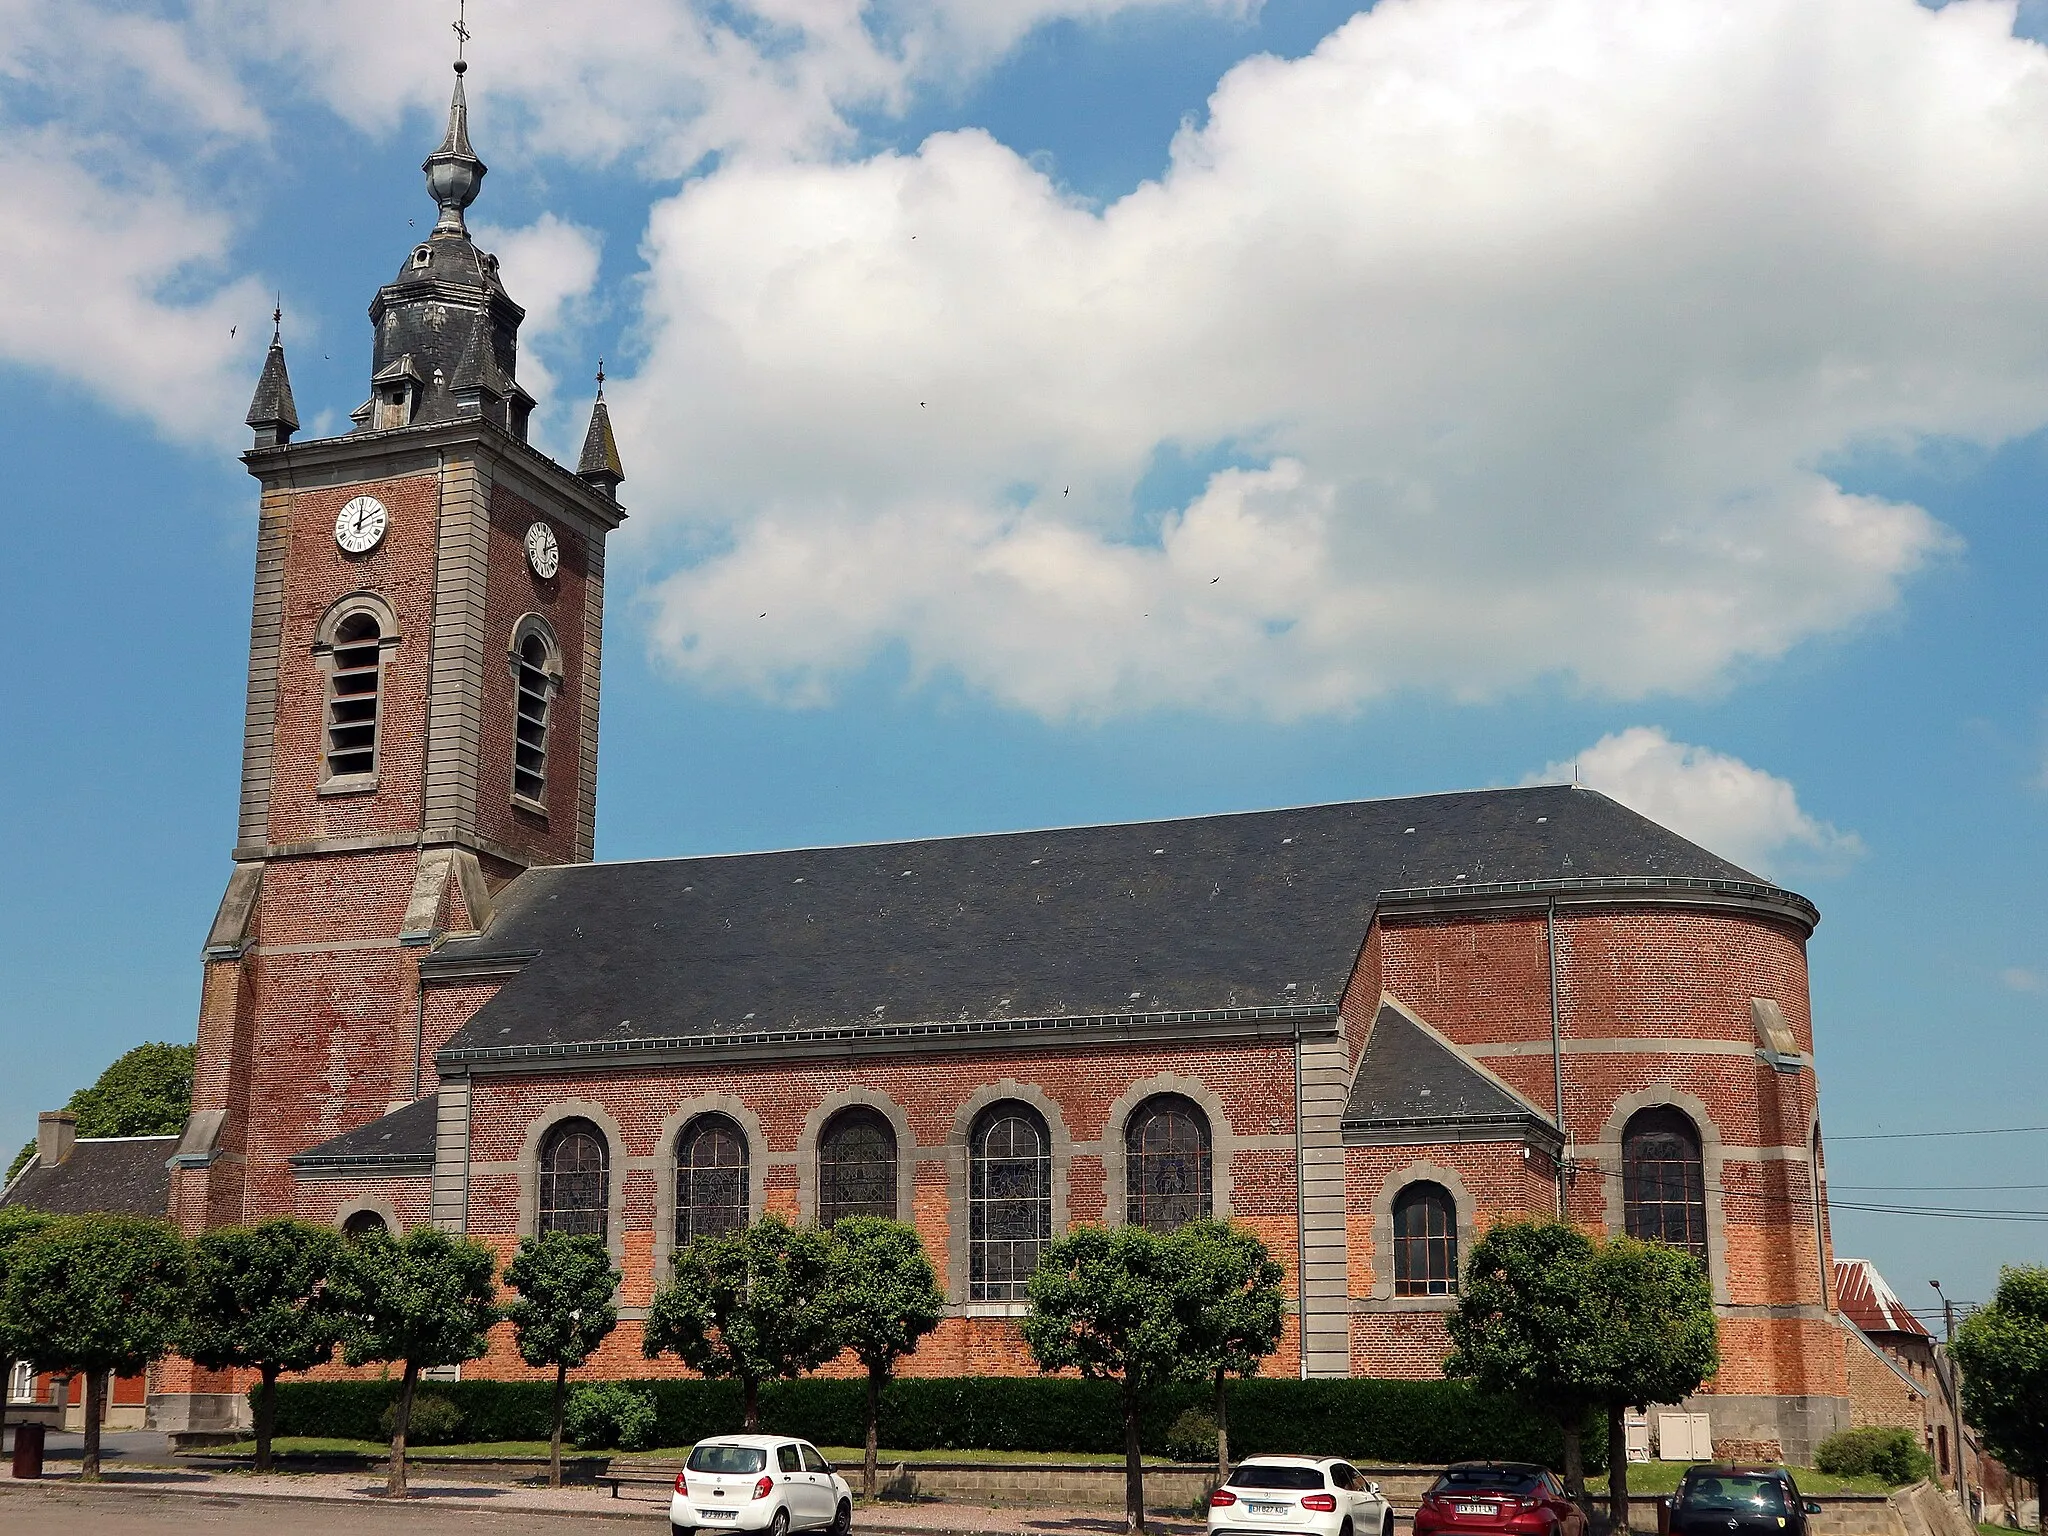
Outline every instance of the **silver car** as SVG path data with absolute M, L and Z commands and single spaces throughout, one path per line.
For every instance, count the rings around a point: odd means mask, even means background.
M 781 1436 L 743 1434 L 707 1438 L 697 1443 L 676 1480 L 669 1514 L 675 1536 L 721 1530 L 763 1531 L 780 1536 L 799 1529 L 826 1530 L 842 1536 L 851 1529 L 852 1489 L 810 1443 Z

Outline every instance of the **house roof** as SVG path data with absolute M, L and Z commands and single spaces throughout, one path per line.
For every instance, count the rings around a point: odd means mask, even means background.
M 435 1154 L 439 1099 L 437 1093 L 422 1098 L 287 1159 L 295 1167 L 314 1165 L 376 1166 L 403 1163 L 431 1162 Z
M 1905 1306 L 1870 1260 L 1853 1258 L 1836 1260 L 1834 1267 L 1838 1307 L 1865 1334 L 1902 1333 L 1931 1339 L 1931 1333 Z
M 1383 1001 L 1363 1052 L 1342 1121 L 1345 1133 L 1410 1133 L 1427 1128 L 1548 1125 L 1548 1116 L 1432 1029 L 1391 1001 Z
M 19 1206 L 61 1215 L 104 1214 L 162 1217 L 169 1211 L 170 1178 L 167 1161 L 178 1145 L 180 1137 L 175 1135 L 119 1138 L 78 1138 L 69 1156 L 61 1164 L 45 1165 L 39 1156 L 33 1157 L 0 1197 L 0 1205 Z
M 1443 886 L 1454 895 L 1485 884 L 1616 878 L 1733 883 L 1811 908 L 1593 790 L 1555 786 L 1446 794 L 1165 821 L 753 854 L 533 869 L 506 886 L 487 934 L 449 940 L 423 967 L 424 976 L 510 975 L 444 1049 L 451 1061 L 482 1061 L 497 1053 L 586 1053 L 799 1031 L 990 1021 L 1169 1019 L 1226 1010 L 1335 1010 L 1382 892 Z

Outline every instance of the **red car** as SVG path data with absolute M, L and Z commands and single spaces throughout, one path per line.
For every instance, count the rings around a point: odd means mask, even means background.
M 1567 1536 L 1587 1536 L 1585 1513 L 1567 1496 L 1558 1479 L 1542 1466 L 1522 1463 L 1470 1462 L 1450 1465 L 1424 1495 L 1413 1520 L 1414 1536 Z

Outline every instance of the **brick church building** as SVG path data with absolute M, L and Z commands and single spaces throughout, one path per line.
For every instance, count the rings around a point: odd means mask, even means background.
M 1845 1334 L 1832 1293 L 1806 959 L 1815 907 L 1592 791 L 1566 786 L 1468 792 L 1136 824 L 619 864 L 592 863 L 607 538 L 620 526 L 622 467 L 601 391 L 573 470 L 531 447 L 516 366 L 521 310 L 464 224 L 486 170 L 471 148 L 459 66 L 447 137 L 424 164 L 439 219 L 374 298 L 370 394 L 346 436 L 301 442 L 281 342 L 273 340 L 249 416 L 260 502 L 238 839 L 205 950 L 193 1115 L 170 1158 L 169 1213 L 188 1230 L 286 1213 L 353 1229 L 435 1223 L 508 1251 L 551 1227 L 602 1234 L 623 1270 L 622 1323 L 593 1370 L 645 1376 L 638 1324 L 676 1243 L 773 1210 L 806 1222 L 871 1211 L 915 1222 L 942 1272 L 949 1316 L 907 1366 L 932 1375 L 1031 1370 L 1016 1320 L 1039 1247 L 1070 1224 L 1225 1216 L 1252 1227 L 1284 1262 L 1296 1310 L 1269 1374 L 1431 1376 L 1441 1368 L 1462 1253 L 1495 1220 L 1546 1215 L 1672 1241 L 1703 1257 L 1721 1318 L 1725 1368 L 1698 1400 L 1724 1453 L 1810 1460 L 1813 1443 L 1850 1420 Z M 238 1410 L 237 1382 L 173 1362 L 156 1373 L 151 1409 L 162 1427 L 217 1426 Z M 505 1338 L 469 1375 L 524 1374 Z

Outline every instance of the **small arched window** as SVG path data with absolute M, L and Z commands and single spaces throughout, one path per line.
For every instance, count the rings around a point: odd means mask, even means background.
M 550 1130 L 540 1150 L 537 1234 L 557 1232 L 606 1238 L 608 1231 L 608 1147 L 602 1132 L 588 1120 L 573 1119 L 560 1122 Z
M 1147 1100 L 1131 1117 L 1126 1130 L 1127 1221 L 1160 1232 L 1171 1232 L 1188 1222 L 1210 1216 L 1212 1199 L 1211 1143 L 1207 1119 L 1194 1103 L 1177 1095 L 1163 1095 Z
M 1416 1182 L 1403 1187 L 1393 1205 L 1394 1289 L 1395 1296 L 1454 1296 L 1458 1291 L 1459 1260 L 1455 1203 L 1447 1190 L 1434 1182 Z
M 895 1219 L 897 1215 L 897 1149 L 895 1131 L 886 1117 L 872 1108 L 858 1107 L 843 1110 L 832 1118 L 820 1139 L 818 1158 L 818 1220 L 825 1225 L 847 1216 L 872 1216 Z
M 381 674 L 382 632 L 375 615 L 359 611 L 344 618 L 334 633 L 329 664 L 326 733 L 326 767 L 329 778 L 372 774 L 376 772 Z
M 345 1219 L 341 1229 L 345 1238 L 352 1241 L 373 1234 L 389 1235 L 389 1228 L 383 1216 L 374 1210 L 358 1210 Z
M 548 642 L 538 633 L 528 632 L 518 646 L 515 664 L 515 729 L 513 787 L 515 795 L 537 804 L 546 804 L 546 756 L 552 683 Z
M 1704 1261 L 1708 1255 L 1702 1143 L 1696 1125 L 1681 1110 L 1665 1105 L 1640 1110 L 1626 1124 L 1623 1135 L 1625 1228 L 1629 1236 L 1685 1249 Z
M 1012 1102 L 995 1105 L 980 1114 L 969 1136 L 970 1289 L 973 1300 L 1015 1301 L 1025 1299 L 1027 1284 L 1051 1233 L 1051 1183 L 1050 1138 L 1043 1119 L 1027 1105 Z
M 725 1232 L 749 1224 L 749 1160 L 746 1139 L 739 1126 L 725 1115 L 700 1115 L 687 1126 L 678 1141 L 676 1171 L 676 1242 L 680 1245 L 697 1236 Z

